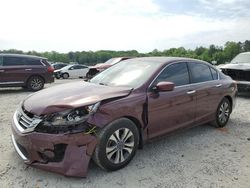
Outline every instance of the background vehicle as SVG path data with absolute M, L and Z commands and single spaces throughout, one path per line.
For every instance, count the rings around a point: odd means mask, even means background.
M 54 70 L 57 70 L 62 68 L 68 65 L 69 64 L 58 62 L 51 64 L 53 66 Z
M 117 64 L 102 72 L 88 82 L 76 82 L 53 87 L 37 93 L 24 100 L 13 116 L 12 133 L 12 140 L 16 149 L 21 157 L 29 164 L 44 169 L 60 173 L 69 176 L 86 176 L 88 164 L 91 157 L 102 168 L 108 170 L 117 170 L 122 168 L 130 162 L 138 149 L 149 139 L 178 130 L 211 122 L 215 127 L 224 127 L 227 123 L 235 103 L 235 95 L 237 91 L 237 86 L 231 78 L 225 75 L 208 63 L 199 60 L 184 58 L 148 57 L 131 59 Z M 23 118 L 28 118 L 28 124 L 23 123 Z
M 96 64 L 95 66 L 89 67 L 89 71 L 87 72 L 86 77 L 88 79 L 90 79 L 100 72 L 114 65 L 119 62 L 120 62 L 124 60 L 130 59 L 132 57 L 118 57 L 116 58 L 112 58 L 107 61 L 104 63 Z
M 234 80 L 237 82 L 239 92 L 240 91 L 250 91 L 250 52 L 245 52 L 237 55 L 230 63 L 222 65 L 219 66 L 223 73 L 229 76 Z
M 72 65 L 68 65 L 64 67 L 61 69 L 55 71 L 55 77 L 59 79 L 60 78 L 66 79 L 71 78 L 81 78 L 85 77 L 85 76 L 88 71 L 89 70 L 87 66 L 79 64 L 74 64 Z
M 14 54 L 0 54 L 0 87 L 23 87 L 33 91 L 37 91 L 43 88 L 45 83 L 50 83 L 54 82 L 53 71 L 54 73 L 54 68 L 47 62 L 46 58 L 41 57 L 24 55 Z

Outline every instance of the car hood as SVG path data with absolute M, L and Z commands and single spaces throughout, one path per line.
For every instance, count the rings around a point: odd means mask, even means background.
M 23 102 L 23 108 L 27 111 L 38 116 L 50 114 L 58 112 L 65 110 L 93 104 L 103 100 L 118 97 L 124 97 L 130 94 L 132 89 L 127 87 L 113 87 L 100 85 L 82 81 L 78 81 L 80 82 L 75 82 L 71 83 L 63 84 L 46 89 L 42 90 L 31 95 L 26 98 Z
M 230 63 L 231 64 L 227 64 L 221 65 L 218 67 L 221 69 L 228 69 L 243 70 L 250 70 L 250 63 L 243 63 L 239 64 L 241 63 L 236 64 Z

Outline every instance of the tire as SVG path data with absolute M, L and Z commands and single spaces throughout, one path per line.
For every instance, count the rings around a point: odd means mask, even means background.
M 42 89 L 43 89 L 44 85 L 44 79 L 42 77 L 38 76 L 33 76 L 31 77 L 30 77 L 27 83 L 27 86 L 28 90 L 33 91 L 38 91 Z
M 94 152 L 93 157 L 94 162 L 99 166 L 104 169 L 110 171 L 114 171 L 120 169 L 124 167 L 131 161 L 135 154 L 137 150 L 139 143 L 139 135 L 138 130 L 135 124 L 130 120 L 126 118 L 122 118 L 112 122 L 97 133 L 97 137 L 99 141 Z
M 59 79 L 62 78 L 58 75 L 54 76 L 57 78 L 55 79 Z
M 67 73 L 63 73 L 62 75 L 63 79 L 68 79 L 69 78 L 69 74 Z
M 212 125 L 217 128 L 221 128 L 225 126 L 226 126 L 227 123 L 230 117 L 230 116 L 232 109 L 232 104 L 230 102 L 227 98 L 223 98 L 221 102 L 219 104 L 216 112 L 216 116 L 214 122 L 212 122 Z

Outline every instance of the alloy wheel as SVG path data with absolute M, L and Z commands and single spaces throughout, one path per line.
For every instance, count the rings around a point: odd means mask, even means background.
M 115 164 L 119 164 L 124 162 L 131 154 L 135 145 L 133 132 L 126 128 L 122 128 L 117 130 L 110 136 L 106 145 L 106 153 L 107 159 L 111 162 Z
M 221 105 L 219 109 L 218 119 L 222 125 L 223 124 L 226 122 L 227 122 L 228 119 L 230 114 L 230 106 L 226 101 L 222 103 L 221 104 Z
M 42 88 L 43 84 L 42 80 L 38 78 L 35 78 L 31 80 L 30 85 L 33 90 L 38 90 Z

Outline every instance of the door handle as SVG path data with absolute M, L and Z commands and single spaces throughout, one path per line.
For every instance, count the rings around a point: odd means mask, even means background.
M 217 87 L 217 88 L 222 86 L 222 84 L 218 84 L 214 86 Z
M 196 90 L 191 90 L 187 92 L 188 95 L 196 93 Z
M 6 70 L 0 70 L 0 72 L 4 72 Z
M 25 69 L 25 71 L 31 71 L 33 69 Z

